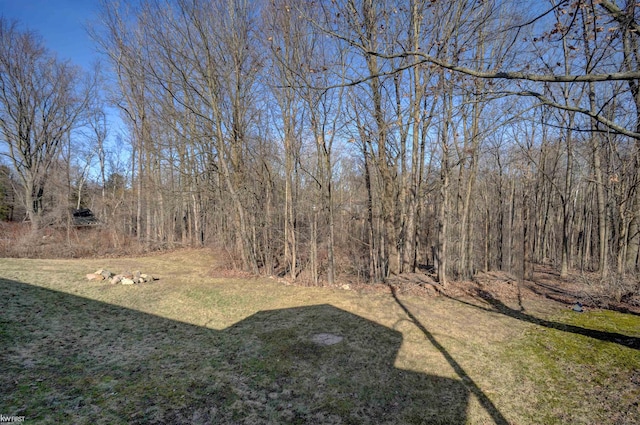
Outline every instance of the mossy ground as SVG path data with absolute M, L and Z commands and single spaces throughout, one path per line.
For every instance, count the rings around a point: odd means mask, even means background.
M 640 352 L 626 344 L 640 337 L 640 317 L 605 311 L 590 311 L 578 314 L 553 305 L 529 304 L 526 319 L 478 299 L 422 298 L 399 294 L 395 300 L 390 294 L 288 286 L 269 279 L 215 279 L 209 272 L 215 258 L 206 250 L 190 250 L 132 259 L 84 260 L 44 260 L 0 259 L 0 336 L 2 373 L 0 377 L 0 414 L 25 416 L 27 423 L 127 424 L 178 423 L 211 424 L 330 424 L 525 423 L 640 424 Z M 102 266 L 115 272 L 138 269 L 161 277 L 155 284 L 128 286 L 83 281 L 84 275 Z M 345 337 L 339 344 L 324 347 L 312 342 L 313 334 L 332 333 Z M 603 335 L 623 335 L 629 340 L 605 340 L 570 332 L 577 329 L 598 330 Z
M 540 389 L 531 396 L 532 403 L 526 411 L 530 422 L 536 421 L 547 424 L 584 423 L 600 423 L 627 424 L 640 423 L 640 352 L 636 349 L 625 346 L 628 340 L 620 339 L 619 343 L 600 340 L 581 335 L 569 334 L 560 330 L 536 327 L 527 331 L 523 338 L 513 341 L 504 352 L 505 360 L 513 359 L 521 371 L 523 386 Z M 637 336 L 640 330 L 640 321 L 638 317 L 609 311 L 592 311 L 580 314 L 566 311 L 553 318 L 558 322 L 579 327 L 607 332 Z

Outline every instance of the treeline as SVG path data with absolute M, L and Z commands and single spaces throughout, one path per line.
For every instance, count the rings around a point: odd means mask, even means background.
M 110 68 L 101 88 L 106 100 L 119 108 L 126 127 L 117 156 L 106 142 L 108 124 L 89 100 L 63 134 L 74 134 L 74 126 L 82 128 L 91 158 L 72 168 L 56 152 L 46 173 L 67 164 L 70 203 L 90 205 L 114 231 L 135 236 L 143 243 L 166 245 L 213 245 L 228 250 L 234 267 L 256 273 L 277 274 L 331 284 L 341 274 L 375 282 L 394 274 L 432 268 L 443 285 L 450 279 L 468 279 L 481 270 L 503 270 L 528 278 L 535 264 L 551 264 L 565 276 L 572 269 L 622 274 L 639 271 L 639 214 L 640 118 L 638 6 L 632 0 L 617 3 L 603 0 L 538 3 L 511 1 L 342 0 L 338 1 L 149 0 L 132 7 L 104 1 L 99 20 L 91 31 Z M 31 208 L 41 193 L 18 177 L 33 223 L 46 205 Z M 3 137 L 11 147 L 13 135 L 3 123 Z M 5 95 L 2 112 L 4 123 L 11 110 Z M 26 154 L 9 164 L 19 170 Z

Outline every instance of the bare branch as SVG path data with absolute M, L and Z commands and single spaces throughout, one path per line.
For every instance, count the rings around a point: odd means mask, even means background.
M 615 81 L 623 81 L 640 79 L 640 70 L 624 72 L 568 75 L 562 74 L 536 74 L 517 71 L 483 71 L 455 65 L 422 52 L 407 52 L 390 55 L 372 51 L 365 51 L 365 53 L 377 56 L 384 59 L 392 59 L 414 56 L 422 59 L 414 64 L 414 66 L 426 63 L 431 63 L 440 67 L 471 76 L 486 79 L 496 79 L 523 80 L 537 82 L 566 83 L 569 82 L 592 82 Z
M 628 25 L 634 30 L 640 34 L 640 25 L 634 20 L 633 16 L 630 16 L 620 9 L 616 4 L 606 0 L 601 0 L 599 3 L 604 9 L 608 11 L 615 20 L 624 25 Z
M 542 104 L 555 108 L 568 111 L 577 112 L 588 116 L 594 119 L 598 122 L 621 134 L 628 136 L 635 139 L 640 139 L 640 133 L 634 132 L 627 129 L 606 118 L 601 115 L 584 108 L 561 104 L 553 101 L 541 94 L 533 91 L 524 91 L 522 92 L 513 92 L 512 95 L 523 96 L 528 96 L 537 98 Z

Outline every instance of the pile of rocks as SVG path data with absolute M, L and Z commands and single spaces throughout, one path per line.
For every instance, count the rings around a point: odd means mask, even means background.
M 115 274 L 107 270 L 100 269 L 95 272 L 86 275 L 87 280 L 92 281 L 97 281 L 108 280 L 112 284 L 117 284 L 130 285 L 155 281 L 160 279 L 149 274 L 141 273 L 140 271 L 128 272 L 124 272 L 120 274 Z

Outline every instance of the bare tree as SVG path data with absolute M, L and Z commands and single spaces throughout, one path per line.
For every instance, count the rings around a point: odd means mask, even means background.
M 84 77 L 78 68 L 65 61 L 61 61 L 47 51 L 41 39 L 34 33 L 19 30 L 16 23 L 10 23 L 2 18 L 0 24 L 0 140 L 7 148 L 6 153 L 23 187 L 23 202 L 33 229 L 38 229 L 44 206 L 43 201 L 48 173 L 57 159 L 61 146 L 71 130 L 80 123 L 89 106 L 94 90 L 94 81 Z

